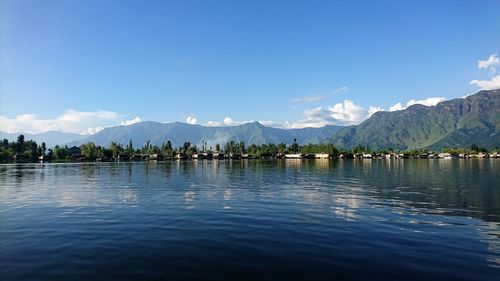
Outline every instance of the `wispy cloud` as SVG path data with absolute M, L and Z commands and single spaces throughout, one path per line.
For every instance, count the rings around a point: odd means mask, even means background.
M 469 83 L 472 85 L 475 85 L 482 89 L 483 90 L 489 90 L 500 89 L 500 75 L 497 75 L 495 76 L 489 80 L 473 80 Z
M 382 111 L 383 109 L 375 106 L 371 106 L 367 109 L 359 105 L 350 100 L 344 100 L 343 102 L 335 104 L 326 108 L 318 107 L 304 111 L 303 118 L 295 122 L 285 122 L 282 127 L 287 128 L 321 127 L 327 125 L 355 125 L 360 123 L 365 120 L 378 111 Z
M 492 77 L 488 80 L 483 80 L 475 79 L 469 82 L 470 85 L 475 85 L 482 90 L 489 90 L 500 89 L 500 74 Z M 500 60 L 496 54 L 491 54 L 488 59 L 482 60 L 478 60 L 477 68 L 482 69 L 489 69 L 491 74 L 494 75 L 496 71 L 496 66 L 500 64 Z
M 247 121 L 236 121 L 229 117 L 225 117 L 223 121 L 208 121 L 206 125 L 211 127 L 230 126 L 234 126 L 248 123 L 255 122 L 251 120 Z
M 124 120 L 122 116 L 116 112 L 99 110 L 100 111 L 78 111 L 73 109 L 69 109 L 62 114 L 54 118 L 43 118 L 35 114 L 24 114 L 18 115 L 12 118 L 0 115 L 0 130 L 10 133 L 24 132 L 27 133 L 40 133 L 48 131 L 57 131 L 84 134 L 93 134 L 107 127 L 118 125 L 118 124 L 127 125 L 140 121 L 139 116 L 131 120 Z
M 404 105 L 403 106 L 401 102 L 399 102 L 395 104 L 389 108 L 389 111 L 394 111 L 406 109 L 408 107 L 415 104 L 421 104 L 427 106 L 434 106 L 438 104 L 438 103 L 446 100 L 446 98 L 442 97 L 429 97 L 427 98 L 418 100 L 412 99 L 409 101 Z
M 301 97 L 296 97 L 289 100 L 293 103 L 304 103 L 320 101 L 325 99 L 330 96 L 337 94 L 344 93 L 348 92 L 348 88 L 345 86 L 339 88 L 329 92 L 317 95 L 312 95 Z
M 401 104 L 401 102 L 399 102 L 395 104 L 389 108 L 389 111 L 396 111 L 405 109 L 406 107 Z
M 496 71 L 496 66 L 500 64 L 500 61 L 497 55 L 498 54 L 491 54 L 488 59 L 484 60 L 478 60 L 478 62 L 477 67 L 480 69 L 489 69 L 493 75 Z
M 124 125 L 126 126 L 141 122 L 141 118 L 137 116 L 137 117 L 134 118 L 130 120 L 125 120 L 120 123 L 120 125 Z

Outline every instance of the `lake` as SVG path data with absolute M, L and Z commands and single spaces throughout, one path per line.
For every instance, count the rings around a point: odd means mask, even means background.
M 0 164 L 0 280 L 9 280 L 327 280 L 500 280 L 500 159 L 454 159 L 450 160 L 284 160 L 210 161 L 58 164 Z

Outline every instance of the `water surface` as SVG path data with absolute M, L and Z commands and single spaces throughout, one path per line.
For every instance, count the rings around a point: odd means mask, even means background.
M 496 159 L 448 160 L 346 160 L 218 161 L 70 164 L 22 164 L 0 165 L 0 279 L 5 280 L 173 280 L 372 280 L 500 280 L 500 160 Z

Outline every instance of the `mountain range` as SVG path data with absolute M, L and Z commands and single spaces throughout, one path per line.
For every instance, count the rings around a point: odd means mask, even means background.
M 152 144 L 160 145 L 168 140 L 170 140 L 174 146 L 181 146 L 187 141 L 200 147 L 202 142 L 206 142 L 208 147 L 218 144 L 222 145 L 231 140 L 238 142 L 243 141 L 247 144 L 284 143 L 291 144 L 295 139 L 300 144 L 324 142 L 326 140 L 343 127 L 339 126 L 327 126 L 320 128 L 288 129 L 283 129 L 267 127 L 257 122 L 248 123 L 236 126 L 216 127 L 209 127 L 178 122 L 172 123 L 163 123 L 147 121 L 125 126 L 121 126 L 106 128 L 99 132 L 84 139 L 71 143 L 72 145 L 76 145 L 88 142 L 93 142 L 99 145 L 109 145 L 112 141 L 123 144 L 128 144 L 129 140 L 132 140 L 134 146 L 141 146 L 148 141 Z
M 334 134 L 329 140 L 337 147 L 350 148 L 358 144 L 367 145 L 373 149 L 395 148 L 404 149 L 424 148 L 439 149 L 445 147 L 468 147 L 474 143 L 481 147 L 493 148 L 500 145 L 500 90 L 490 90 L 488 91 L 481 91 L 474 95 L 463 98 L 455 99 L 439 103 L 435 106 L 413 105 L 404 110 L 389 112 L 380 111 L 374 114 L 368 119 L 356 126 L 345 127 Z
M 474 143 L 481 147 L 493 148 L 500 145 L 500 90 L 488 90 L 467 97 L 441 102 L 435 106 L 413 105 L 403 110 L 390 112 L 379 111 L 359 125 L 346 127 L 329 125 L 319 128 L 285 129 L 267 127 L 257 122 L 243 124 L 238 126 L 210 127 L 177 122 L 173 123 L 164 123 L 147 121 L 125 126 L 119 126 L 106 128 L 93 135 L 87 136 L 57 132 L 48 132 L 36 135 L 25 134 L 25 139 L 33 139 L 39 142 L 45 141 L 49 147 L 58 144 L 79 145 L 90 141 L 105 147 L 112 142 L 128 144 L 131 139 L 135 147 L 140 147 L 148 141 L 152 144 L 160 145 L 169 139 L 174 146 L 180 146 L 186 141 L 199 146 L 204 142 L 213 147 L 218 143 L 222 145 L 231 140 L 243 141 L 247 144 L 284 143 L 291 144 L 295 139 L 299 144 L 332 142 L 336 147 L 349 149 L 357 145 L 364 145 L 374 149 L 394 148 L 399 149 L 427 148 L 438 149 L 445 147 L 468 147 Z M 0 132 L 0 138 L 15 140 L 18 134 L 9 134 Z

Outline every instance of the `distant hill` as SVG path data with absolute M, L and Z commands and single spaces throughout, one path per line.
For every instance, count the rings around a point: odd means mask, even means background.
M 248 123 L 236 126 L 216 127 L 209 127 L 178 122 L 172 123 L 163 123 L 146 121 L 126 126 L 119 126 L 107 128 L 95 134 L 69 144 L 73 145 L 77 145 L 88 142 L 93 142 L 97 144 L 106 146 L 113 142 L 124 144 L 128 144 L 129 140 L 132 140 L 134 147 L 140 147 L 149 140 L 152 144 L 160 145 L 168 140 L 170 140 L 174 146 L 181 146 L 184 142 L 188 141 L 198 146 L 204 141 L 210 146 L 214 147 L 218 143 L 222 145 L 231 140 L 238 141 L 244 141 L 246 145 L 251 144 L 278 143 L 283 142 L 291 144 L 295 138 L 299 144 L 314 143 L 322 143 L 343 127 L 339 126 L 327 126 L 320 128 L 288 129 L 283 129 L 268 127 L 264 126 L 258 122 Z
M 404 110 L 389 112 L 378 112 L 359 125 L 346 127 L 338 126 L 327 126 L 319 128 L 283 129 L 267 127 L 257 122 L 243 124 L 238 126 L 210 127 L 177 122 L 173 123 L 163 123 L 148 121 L 125 126 L 110 127 L 90 136 L 83 136 L 75 134 L 56 132 L 48 132 L 41 134 L 24 134 L 26 140 L 33 139 L 39 143 L 44 142 L 50 147 L 58 144 L 79 145 L 83 143 L 92 142 L 102 146 L 107 146 L 112 142 L 127 144 L 131 139 L 135 147 L 143 146 L 148 140 L 153 144 L 160 145 L 169 139 L 175 146 L 181 146 L 186 140 L 199 147 L 204 140 L 210 148 L 218 143 L 222 145 L 231 140 L 243 141 L 247 144 L 284 143 L 291 144 L 295 138 L 299 144 L 331 142 L 337 147 L 349 149 L 359 144 L 368 146 L 372 149 L 384 149 L 388 148 L 403 149 L 424 148 L 439 149 L 445 147 L 468 147 L 474 143 L 481 147 L 492 148 L 500 145 L 500 90 L 481 91 L 468 97 L 441 102 L 435 106 L 413 105 Z M 9 134 L 0 132 L 0 138 L 6 138 L 12 141 L 20 134 Z
M 18 136 L 22 134 L 25 138 L 25 140 L 33 140 L 40 144 L 44 141 L 48 147 L 52 147 L 54 146 L 76 141 L 82 139 L 86 137 L 78 134 L 68 133 L 62 132 L 50 131 L 38 134 L 18 133 L 8 133 L 0 131 L 0 139 L 7 139 L 10 141 L 17 141 Z
M 439 149 L 445 147 L 467 147 L 474 143 L 482 147 L 492 148 L 500 145 L 500 90 L 491 90 L 489 91 L 481 91 L 465 98 L 441 102 L 435 106 L 413 105 L 404 110 L 391 112 L 378 112 L 359 125 L 346 127 L 340 130 L 329 140 L 337 147 L 350 148 L 358 144 L 367 145 L 372 149 L 396 148 L 403 149 L 424 148 Z

